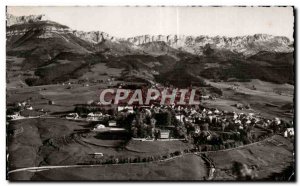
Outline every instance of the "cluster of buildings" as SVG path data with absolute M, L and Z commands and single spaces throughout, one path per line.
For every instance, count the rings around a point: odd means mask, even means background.
M 271 130 L 276 133 L 284 131 L 285 136 L 294 136 L 293 123 L 287 123 L 278 118 L 267 119 L 259 115 L 255 115 L 254 113 L 238 113 L 234 112 L 222 111 L 212 108 L 214 109 L 205 108 L 201 109 L 189 108 L 183 108 L 179 106 L 175 109 L 177 110 L 176 118 L 182 122 L 186 123 L 188 122 L 193 124 L 200 125 L 205 123 L 208 124 L 211 129 L 218 131 L 247 131 L 252 127 L 256 126 L 260 128 Z M 200 131 L 197 126 L 195 132 L 199 133 Z
M 13 106 L 14 107 L 10 109 L 14 110 L 9 114 L 8 113 L 7 118 L 11 120 L 15 120 L 22 119 L 28 115 L 28 112 L 33 112 L 34 110 L 34 109 L 31 105 L 29 101 L 24 101 L 22 102 L 18 102 Z
M 181 132 L 186 133 L 186 129 L 190 126 L 192 126 L 192 134 L 199 134 L 205 130 L 208 140 L 211 136 L 210 130 L 224 132 L 237 132 L 244 131 L 246 132 L 255 126 L 265 129 L 274 131 L 274 133 L 283 132 L 285 136 L 292 136 L 294 135 L 292 123 L 287 126 L 287 124 L 278 118 L 268 119 L 253 113 L 240 113 L 223 111 L 213 108 L 202 108 L 198 105 L 194 106 L 168 105 L 155 105 L 153 104 L 149 106 L 117 106 L 114 113 L 110 114 L 99 112 L 92 112 L 87 114 L 85 120 L 88 121 L 100 122 L 101 123 L 94 128 L 115 127 L 123 127 L 121 122 L 117 122 L 117 120 L 120 116 L 125 117 L 129 115 L 135 115 L 138 113 L 142 115 L 142 119 L 138 118 L 134 118 L 131 122 L 131 132 L 137 133 L 137 138 L 146 138 L 167 139 L 174 138 L 173 134 Z M 71 113 L 66 116 L 67 119 L 78 119 L 81 117 L 76 113 Z M 160 114 L 166 114 L 164 119 L 165 125 L 156 117 Z M 150 132 L 145 132 L 145 135 L 139 135 L 141 130 L 152 131 Z M 108 121 L 105 125 L 101 124 L 103 120 Z M 182 130 L 178 132 L 173 130 Z
M 25 101 L 17 102 L 8 106 L 7 109 L 7 119 L 11 120 L 15 120 L 28 118 L 37 117 L 43 116 L 48 114 L 48 110 L 46 108 L 45 110 L 42 108 L 34 108 L 31 103 L 32 98 L 26 100 Z M 52 100 L 47 100 L 47 104 L 50 105 L 55 105 L 55 102 Z

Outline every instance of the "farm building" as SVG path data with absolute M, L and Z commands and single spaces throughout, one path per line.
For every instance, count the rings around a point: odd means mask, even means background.
M 89 113 L 87 116 L 87 120 L 90 121 L 97 121 L 101 119 L 103 115 L 100 111 L 99 113 Z
M 211 96 L 205 95 L 207 96 L 201 96 L 201 99 L 206 99 L 206 100 L 211 98 L 209 97 Z
M 184 121 L 182 120 L 186 117 L 184 115 L 180 114 L 181 115 L 176 115 L 176 119 L 182 122 Z
M 10 119 L 15 120 L 21 118 L 21 116 L 19 112 L 16 112 L 11 115 L 7 115 L 7 118 Z
M 169 139 L 170 134 L 170 130 L 161 130 L 160 133 L 160 139 Z
M 284 137 L 289 137 L 294 136 L 294 128 L 287 128 L 284 133 Z
M 66 117 L 66 119 L 78 119 L 79 117 L 80 116 L 76 113 L 69 113 Z
M 104 156 L 103 153 L 96 152 L 92 154 L 94 158 L 100 158 Z
M 93 129 L 93 131 L 101 131 L 106 130 L 106 129 L 105 125 L 101 124 L 97 124 Z
M 27 110 L 33 110 L 33 107 L 29 105 L 26 105 L 25 108 Z
M 117 126 L 116 121 L 112 120 L 111 119 L 108 123 L 109 127 L 113 127 Z
M 131 113 L 135 112 L 133 111 L 133 107 L 131 106 L 118 106 L 118 112 L 122 112 L 125 111 Z

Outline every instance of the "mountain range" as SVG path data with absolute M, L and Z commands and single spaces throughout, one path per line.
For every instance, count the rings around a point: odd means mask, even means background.
M 8 59 L 7 63 L 7 71 L 12 72 L 7 79 L 9 80 L 19 74 L 19 81 L 24 81 L 28 85 L 35 85 L 48 84 L 67 81 L 71 79 L 81 79 L 87 76 L 91 79 L 97 79 L 97 75 L 91 76 L 92 72 L 95 75 L 103 63 L 109 70 L 118 69 L 122 72 L 115 76 L 130 80 L 167 82 L 179 86 L 186 86 L 201 83 L 203 78 L 226 81 L 233 79 L 239 81 L 246 81 L 250 79 L 258 79 L 278 83 L 294 83 L 294 60 L 293 55 L 294 49 L 293 42 L 286 37 L 260 34 L 233 37 L 217 36 L 213 37 L 202 35 L 196 36 L 174 35 L 145 35 L 126 38 L 118 38 L 101 31 L 93 31 L 87 32 L 74 30 L 66 26 L 50 20 L 43 15 L 19 16 L 7 15 L 6 31 L 7 41 L 6 46 Z M 12 69 L 18 67 L 16 71 Z M 23 71 L 27 72 L 25 76 Z

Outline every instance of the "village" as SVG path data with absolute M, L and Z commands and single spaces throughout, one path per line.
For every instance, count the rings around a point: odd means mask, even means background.
M 284 135 L 284 137 L 290 137 L 294 136 L 294 128 L 293 123 L 289 123 L 278 118 L 267 119 L 259 115 L 247 112 L 231 112 L 214 108 L 208 108 L 198 105 L 178 105 L 174 104 L 165 105 L 161 105 L 156 102 L 151 102 L 151 105 L 124 105 L 126 104 L 108 106 L 106 105 L 99 105 L 99 101 L 88 104 L 76 105 L 74 111 L 63 115 L 50 115 L 42 109 L 34 109 L 29 100 L 21 102 L 16 103 L 14 107 L 8 110 L 7 121 L 16 120 L 38 118 L 62 118 L 75 121 L 91 123 L 92 124 L 89 132 L 98 133 L 112 133 L 125 132 L 131 139 L 144 141 L 163 140 L 182 140 L 197 145 L 209 144 L 213 145 L 217 145 L 219 149 L 223 149 L 231 143 L 237 143 L 248 144 L 268 136 L 276 134 Z M 242 111 L 242 109 L 249 109 L 249 104 L 244 107 L 240 104 L 236 104 L 236 107 Z M 48 104 L 55 104 L 54 101 L 49 100 Z
M 96 103 L 76 105 L 74 111 L 65 114 L 51 115 L 41 109 L 35 110 L 28 100 L 16 104 L 16 111 L 9 111 L 14 114 L 7 115 L 7 124 L 14 121 L 39 118 L 42 119 L 57 119 L 61 122 L 65 120 L 82 124 L 86 129 L 78 131 L 73 134 L 47 140 L 47 148 L 54 147 L 58 149 L 70 145 L 75 142 L 80 144 L 85 143 L 94 146 L 102 146 L 105 141 L 109 143 L 113 141 L 125 143 L 119 147 L 125 150 L 115 154 L 108 153 L 107 150 L 89 150 L 87 155 L 79 157 L 84 160 L 82 160 L 70 165 L 65 165 L 65 167 L 82 166 L 133 164 L 143 164 L 151 162 L 164 162 L 192 154 L 201 157 L 206 163 L 208 173 L 205 179 L 209 180 L 213 179 L 216 171 L 216 165 L 210 158 L 206 156 L 206 152 L 216 152 L 239 148 L 253 144 L 268 142 L 275 143 L 273 138 L 279 135 L 289 140 L 294 140 L 294 128 L 293 124 L 277 118 L 268 119 L 258 114 L 251 113 L 242 111 L 249 110 L 249 106 L 235 105 L 241 112 L 234 112 L 204 107 L 200 105 L 162 105 L 154 103 L 150 105 L 100 105 Z M 127 151 L 131 150 L 125 145 L 138 143 L 141 148 L 145 142 L 145 146 L 160 145 L 156 143 L 169 143 L 171 144 L 177 141 L 187 145 L 176 150 L 169 150 L 169 152 L 145 153 L 133 156 L 123 155 Z M 25 126 L 12 131 L 8 131 L 8 135 L 16 137 L 26 131 Z M 244 164 L 246 170 L 248 171 L 245 176 L 251 177 L 252 180 L 257 176 L 254 169 Z M 27 167 L 28 170 L 32 169 L 38 172 L 39 168 Z M 49 101 L 48 104 L 55 104 L 55 101 Z M 95 139 L 91 138 L 93 135 Z

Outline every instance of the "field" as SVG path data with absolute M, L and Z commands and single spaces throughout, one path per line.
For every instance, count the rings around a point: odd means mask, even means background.
M 8 153 L 9 153 L 8 161 L 10 170 L 18 168 L 51 165 L 73 165 L 85 163 L 98 160 L 93 158 L 92 154 L 96 152 L 100 152 L 104 155 L 102 159 L 108 159 L 113 156 L 120 158 L 128 157 L 132 158 L 139 157 L 147 157 L 157 155 L 167 154 L 174 151 L 183 150 L 189 147 L 189 144 L 178 141 L 164 141 L 148 142 L 116 140 L 102 140 L 96 137 L 99 134 L 92 132 L 81 132 L 91 128 L 90 123 L 83 121 L 70 121 L 65 119 L 45 118 L 38 118 L 36 119 L 32 119 L 18 120 L 11 122 L 8 128 L 8 134 L 14 134 L 17 130 L 22 128 L 22 132 L 15 135 L 9 135 Z M 28 173 L 24 172 L 19 174 L 25 174 L 28 179 Z
M 167 162 L 162 162 L 143 164 L 114 165 L 107 165 L 99 167 L 87 168 L 77 168 L 55 169 L 47 171 L 38 172 L 33 175 L 32 180 L 65 180 L 66 176 L 67 176 L 69 180 L 110 180 L 114 181 L 121 180 L 183 180 L 202 180 L 207 176 L 206 167 L 204 162 L 200 157 L 193 155 L 189 155 L 184 157 L 171 160 Z M 14 176 L 19 177 L 18 173 L 12 175 L 12 179 Z
M 208 157 L 215 163 L 216 169 L 215 180 L 234 180 L 237 178 L 231 174 L 232 168 L 234 162 L 239 162 L 255 168 L 257 171 L 258 180 L 268 179 L 272 174 L 277 173 L 281 173 L 288 165 L 293 165 L 295 160 L 293 154 L 294 148 L 290 141 L 285 139 L 280 136 L 275 136 L 262 142 L 261 142 L 232 150 L 221 151 L 208 153 Z
M 84 166 L 75 168 L 58 168 L 35 172 L 20 172 L 10 174 L 12 180 L 65 180 L 66 176 L 70 180 L 155 180 L 204 180 L 208 177 L 209 168 L 200 156 L 192 154 L 188 154 L 173 159 L 161 162 L 121 164 L 115 165 L 102 165 L 91 167 Z M 234 149 L 212 152 L 207 152 L 206 156 L 212 161 L 215 166 L 216 170 L 213 176 L 213 180 L 235 180 L 236 176 L 233 172 L 233 166 L 235 162 L 245 164 L 251 167 L 255 167 L 256 178 L 254 179 L 261 180 L 269 179 L 275 174 L 279 174 L 289 166 L 293 165 L 294 160 L 293 153 L 293 146 L 290 141 L 280 136 L 272 136 L 274 137 L 256 143 Z
M 294 86 L 287 84 L 276 84 L 254 79 L 249 82 L 216 82 L 208 81 L 206 82 L 214 87 L 218 88 L 223 91 L 223 96 L 214 100 L 205 100 L 203 103 L 205 106 L 215 108 L 222 110 L 234 111 L 240 113 L 253 113 L 262 115 L 264 117 L 271 119 L 275 117 L 279 117 L 285 120 L 289 121 L 293 121 L 293 112 L 289 112 L 293 109 L 294 93 Z M 250 104 L 251 109 L 247 109 L 241 110 L 235 107 L 238 102 L 244 105 Z M 234 85 L 239 88 L 233 90 Z M 255 87 L 255 90 L 252 88 Z

